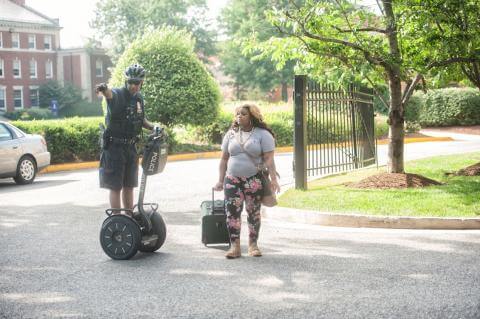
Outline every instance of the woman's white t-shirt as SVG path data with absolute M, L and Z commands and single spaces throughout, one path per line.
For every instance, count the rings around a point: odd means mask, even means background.
M 265 129 L 254 127 L 251 132 L 242 132 L 242 137 L 240 136 L 240 132 L 234 132 L 233 130 L 229 130 L 224 137 L 222 144 L 222 152 L 228 152 L 230 156 L 228 161 L 226 174 L 239 177 L 249 177 L 255 175 L 258 170 L 258 164 L 262 163 L 262 157 L 263 153 L 273 151 L 275 147 L 275 141 L 272 135 Z M 242 151 L 241 143 L 243 143 L 243 149 Z M 248 156 L 245 152 L 248 152 Z

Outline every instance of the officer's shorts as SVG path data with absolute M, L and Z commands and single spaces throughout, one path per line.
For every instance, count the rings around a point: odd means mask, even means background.
M 100 159 L 100 167 L 99 171 L 100 183 L 100 187 L 115 190 L 120 190 L 124 187 L 138 187 L 138 158 L 135 145 L 129 144 L 121 144 L 111 143 L 108 148 L 103 150 Z

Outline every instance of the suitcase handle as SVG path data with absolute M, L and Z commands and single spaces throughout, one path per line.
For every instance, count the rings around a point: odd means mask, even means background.
M 212 206 L 213 204 L 212 211 L 213 211 L 214 207 L 213 209 L 215 201 L 214 196 L 215 190 L 216 189 L 212 188 Z M 224 198 L 223 202 L 224 210 L 225 208 L 225 200 Z

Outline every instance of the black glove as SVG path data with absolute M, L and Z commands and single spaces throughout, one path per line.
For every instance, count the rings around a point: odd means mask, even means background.
M 105 93 L 108 88 L 107 84 L 106 83 L 102 83 L 97 85 L 96 84 L 95 91 L 98 95 L 99 92 L 104 93 Z

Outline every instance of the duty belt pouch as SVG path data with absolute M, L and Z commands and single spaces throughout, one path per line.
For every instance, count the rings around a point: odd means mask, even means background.
M 229 234 L 226 222 L 225 204 L 225 200 L 214 200 L 214 191 L 212 188 L 212 199 L 204 201 L 200 205 L 202 218 L 201 222 L 202 226 L 202 243 L 206 246 L 209 244 L 226 244 L 230 245 L 230 241 Z

